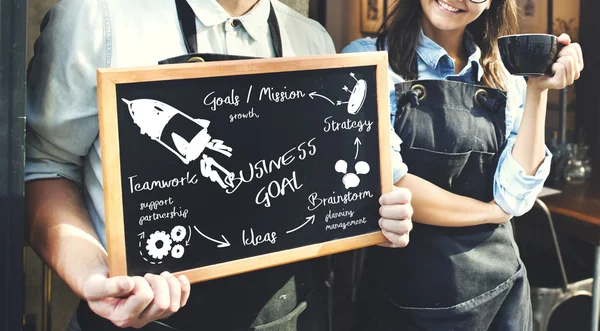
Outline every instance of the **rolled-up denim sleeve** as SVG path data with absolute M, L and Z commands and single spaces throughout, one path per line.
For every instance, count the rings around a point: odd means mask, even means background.
M 44 178 L 66 178 L 81 183 L 80 169 L 82 165 L 82 159 L 88 152 L 98 135 L 96 84 L 96 68 L 108 66 L 109 51 L 107 47 L 106 21 L 101 6 L 101 1 L 64 0 L 53 7 L 46 15 L 42 23 L 40 36 L 35 44 L 35 52 L 28 69 L 27 132 L 25 181 Z
M 390 139 L 392 152 L 391 154 L 393 183 L 396 183 L 403 177 L 408 173 L 408 167 L 403 161 L 400 151 L 402 141 L 398 136 L 392 128 L 390 135 Z
M 511 118 L 511 122 L 507 123 L 511 129 L 505 147 L 500 156 L 494 180 L 494 198 L 497 204 L 506 212 L 511 215 L 520 216 L 526 213 L 532 208 L 538 195 L 542 189 L 545 182 L 550 172 L 551 161 L 552 155 L 546 147 L 544 160 L 534 175 L 527 175 L 523 167 L 516 161 L 512 155 L 513 150 L 523 113 L 525 98 L 526 85 L 524 79 L 520 78 L 515 82 L 517 97 L 511 99 L 519 102 L 511 101 L 510 97 L 507 106 L 507 116 L 510 111 Z

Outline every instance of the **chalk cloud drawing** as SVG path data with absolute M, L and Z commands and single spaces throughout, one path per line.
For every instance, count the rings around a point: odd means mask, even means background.
M 338 160 L 335 165 L 336 172 L 344 174 L 342 181 L 346 189 L 357 187 L 360 183 L 360 179 L 358 175 L 367 174 L 370 172 L 370 167 L 368 163 L 364 161 L 360 161 L 355 164 L 355 169 L 354 169 L 356 173 L 348 173 L 348 163 L 344 160 Z

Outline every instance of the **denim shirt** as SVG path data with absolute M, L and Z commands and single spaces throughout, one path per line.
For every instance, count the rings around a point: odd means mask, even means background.
M 520 216 L 531 209 L 549 174 L 552 154 L 546 149 L 544 161 L 534 175 L 527 175 L 524 169 L 512 156 L 512 152 L 522 117 L 525 103 L 526 85 L 525 80 L 521 77 L 511 76 L 506 72 L 509 79 L 507 83 L 508 95 L 506 111 L 506 129 L 507 143 L 500 156 L 494 179 L 494 198 L 497 204 L 507 213 L 516 216 Z M 442 47 L 426 36 L 421 32 L 421 37 L 417 49 L 418 79 L 444 79 L 476 84 L 475 76 L 479 82 L 483 76 L 483 69 L 480 64 L 481 50 L 474 42 L 471 35 L 466 33 L 464 38 L 465 48 L 470 55 L 466 65 L 460 73 L 456 74 L 453 60 Z M 406 81 L 389 67 L 388 86 L 390 92 L 391 118 L 393 123 L 397 111 L 395 91 L 394 85 Z M 343 49 L 342 52 L 362 52 L 377 51 L 376 39 L 367 38 L 354 41 Z M 400 138 L 395 134 L 393 141 L 401 143 Z M 399 146 L 395 146 L 394 150 L 400 150 Z
M 28 123 L 25 180 L 48 178 L 68 178 L 81 185 L 85 203 L 102 244 L 106 247 L 104 206 L 96 88 L 96 68 L 156 65 L 161 60 L 187 53 L 179 24 L 174 0 L 62 0 L 50 10 L 42 23 L 41 34 L 35 45 L 35 55 L 29 66 L 27 118 Z M 331 37 L 320 24 L 303 16 L 276 0 L 260 0 L 251 11 L 239 18 L 241 24 L 230 24 L 233 19 L 215 0 L 187 0 L 197 16 L 198 52 L 267 57 L 275 56 L 267 22 L 271 1 L 280 26 L 284 56 L 301 56 L 336 53 Z

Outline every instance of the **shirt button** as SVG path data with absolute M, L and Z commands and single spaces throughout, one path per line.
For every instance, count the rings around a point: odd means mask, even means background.
M 240 24 L 240 21 L 238 19 L 234 19 L 233 21 L 232 19 L 231 26 L 235 28 L 236 27 Z

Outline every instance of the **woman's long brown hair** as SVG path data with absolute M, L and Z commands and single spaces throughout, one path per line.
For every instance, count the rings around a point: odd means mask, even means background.
M 416 50 L 419 43 L 423 11 L 419 0 L 396 0 L 396 3 L 385 19 L 378 32 L 377 45 L 378 50 L 385 50 L 386 40 L 388 48 L 389 63 L 392 70 L 407 80 L 414 80 L 418 78 L 417 69 L 417 55 Z M 518 33 L 518 9 L 515 0 L 492 0 L 490 8 L 482 13 L 476 20 L 467 26 L 467 30 L 471 33 L 476 44 L 480 47 L 482 54 L 480 62 L 484 73 L 481 83 L 485 86 L 506 90 L 504 82 L 504 73 L 500 57 L 497 48 L 497 37 Z

